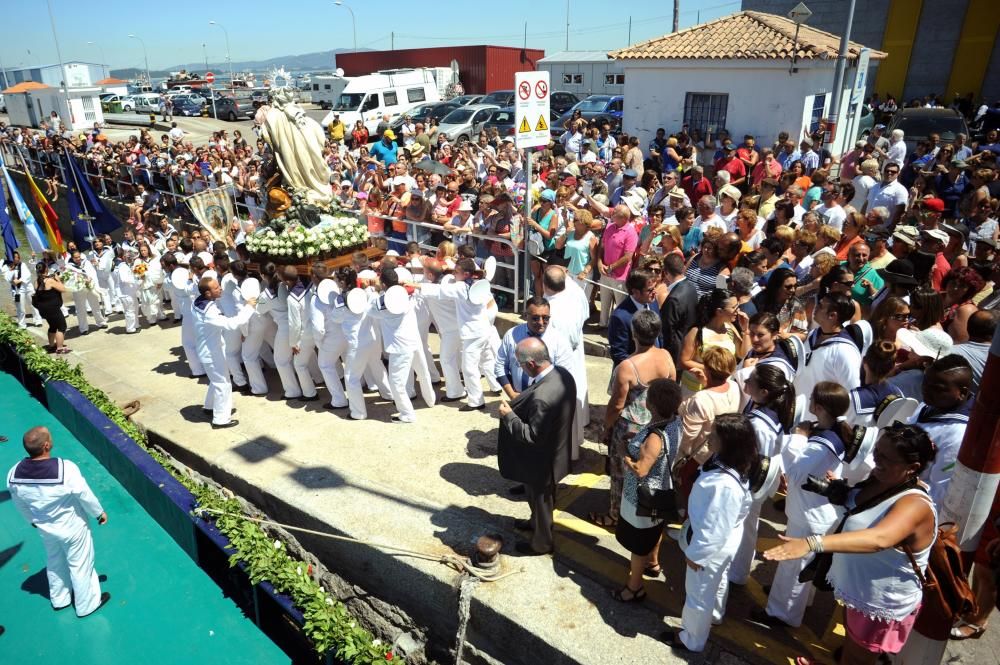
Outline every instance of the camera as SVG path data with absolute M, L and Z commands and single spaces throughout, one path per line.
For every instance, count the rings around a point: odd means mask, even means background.
M 840 479 L 829 480 L 811 475 L 808 475 L 806 481 L 801 486 L 804 490 L 818 494 L 827 498 L 830 503 L 834 505 L 845 505 L 850 487 L 846 480 Z

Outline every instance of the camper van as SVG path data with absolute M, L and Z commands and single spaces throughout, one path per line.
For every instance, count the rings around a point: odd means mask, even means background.
M 330 111 L 321 122 L 325 128 L 337 113 L 346 127 L 351 128 L 360 119 L 373 136 L 383 115 L 388 114 L 392 120 L 419 104 L 438 101 L 440 97 L 433 71 L 427 68 L 412 69 L 386 70 L 363 76 L 351 78 Z
M 319 105 L 322 109 L 327 110 L 332 108 L 339 99 L 340 95 L 348 84 L 352 79 L 336 75 L 313 75 L 311 79 L 309 90 L 311 94 L 311 102 Z

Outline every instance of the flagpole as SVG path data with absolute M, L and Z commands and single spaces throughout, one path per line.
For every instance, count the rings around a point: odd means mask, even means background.
M 78 200 L 83 208 L 83 213 L 78 216 L 78 219 L 84 219 L 87 223 L 89 236 L 84 237 L 86 241 L 91 244 L 91 249 L 94 249 L 92 244 L 96 237 L 92 223 L 94 218 L 87 209 L 87 203 L 83 195 L 76 168 L 68 149 L 64 148 L 65 154 L 68 161 L 69 170 L 74 180 Z

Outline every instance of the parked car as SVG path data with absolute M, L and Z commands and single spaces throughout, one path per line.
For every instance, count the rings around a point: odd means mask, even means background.
M 579 97 L 574 93 L 563 91 L 553 91 L 550 95 L 550 108 L 555 110 L 560 113 L 564 113 L 568 110 L 573 107 L 581 101 Z
M 914 151 L 917 143 L 926 139 L 933 133 L 939 134 L 940 138 L 939 145 L 953 142 L 957 134 L 961 133 L 969 136 L 969 131 L 965 119 L 958 110 L 944 108 L 899 108 L 894 116 L 886 134 L 890 136 L 892 131 L 899 129 L 903 131 L 908 154 Z
M 252 116 L 255 110 L 252 101 L 249 97 L 240 98 L 216 93 L 214 97 L 215 101 L 214 108 L 215 117 L 229 121 L 235 121 L 241 118 Z M 208 99 L 204 102 L 208 107 L 208 112 L 210 116 L 213 114 L 212 99 Z
M 513 106 L 515 93 L 514 90 L 498 90 L 485 95 L 480 102 L 482 104 L 490 104 L 495 105 L 501 108 Z
M 113 103 L 120 103 L 122 112 L 129 112 L 135 110 L 135 102 L 132 96 L 121 95 L 117 94 L 111 94 L 106 96 L 102 95 L 100 101 L 102 108 L 110 108 Z
M 414 122 L 419 121 L 428 124 L 432 118 L 436 118 L 439 122 L 450 113 L 461 106 L 451 101 L 446 102 L 438 102 L 423 104 L 413 108 L 392 121 L 390 124 L 390 129 L 399 136 L 403 121 L 405 116 L 409 116 Z
M 483 95 L 463 95 L 452 98 L 448 102 L 464 106 L 467 105 L 481 103 L 484 97 Z
M 487 121 L 491 116 L 493 111 L 499 108 L 495 105 L 478 104 L 460 107 L 454 110 L 441 120 L 438 130 L 440 134 L 450 141 L 460 144 L 467 142 L 470 138 L 475 137 L 482 131 Z
M 500 137 L 509 136 L 513 136 L 516 134 L 515 119 L 515 111 L 514 107 L 508 107 L 493 111 L 490 118 L 485 124 L 484 129 L 496 128 Z M 555 123 L 559 118 L 561 114 L 557 111 L 550 108 L 550 116 L 549 121 L 551 130 Z
M 201 116 L 204 105 L 204 100 L 199 97 L 197 102 L 194 97 L 186 96 L 180 96 L 174 99 L 174 106 L 173 111 L 174 115 L 193 117 Z
M 580 117 L 589 121 L 594 120 L 606 119 L 610 121 L 613 129 L 620 125 L 623 112 L 623 96 L 591 95 L 564 112 L 552 126 L 552 132 L 554 136 L 561 136 L 565 131 L 565 124 L 573 115 L 576 111 L 580 111 Z
M 207 100 L 200 95 L 192 93 L 183 93 L 172 96 L 171 98 L 174 104 L 175 109 L 177 108 L 178 104 L 189 101 L 198 104 L 204 104 Z
M 156 113 L 159 111 L 160 95 L 155 93 L 140 93 L 132 96 L 135 103 L 134 109 L 136 113 Z

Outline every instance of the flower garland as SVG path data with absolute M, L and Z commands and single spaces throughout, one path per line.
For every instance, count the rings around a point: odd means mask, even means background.
M 178 472 L 165 455 L 150 446 L 144 432 L 128 418 L 108 395 L 87 381 L 79 364 L 71 367 L 65 360 L 52 357 L 44 352 L 29 333 L 19 328 L 15 320 L 7 314 L 0 312 L 0 343 L 10 344 L 29 370 L 46 381 L 62 381 L 74 387 L 196 497 L 197 506 L 226 512 L 214 519 L 216 526 L 230 541 L 235 552 L 230 558 L 230 565 L 244 564 L 252 584 L 269 581 L 278 592 L 289 595 L 306 619 L 302 629 L 320 655 L 331 651 L 341 661 L 351 665 L 402 664 L 404 660 L 357 623 L 343 603 L 333 598 L 312 575 L 311 566 L 289 555 L 284 543 L 271 537 L 255 522 L 244 519 L 242 505 L 234 498 L 227 498 L 217 489 Z
M 369 238 L 367 226 L 350 217 L 327 218 L 315 227 L 307 228 L 300 225 L 291 226 L 281 233 L 269 228 L 263 228 L 246 238 L 246 246 L 251 254 L 264 255 L 281 259 L 299 259 L 322 258 L 339 255 L 358 247 L 366 246 Z

